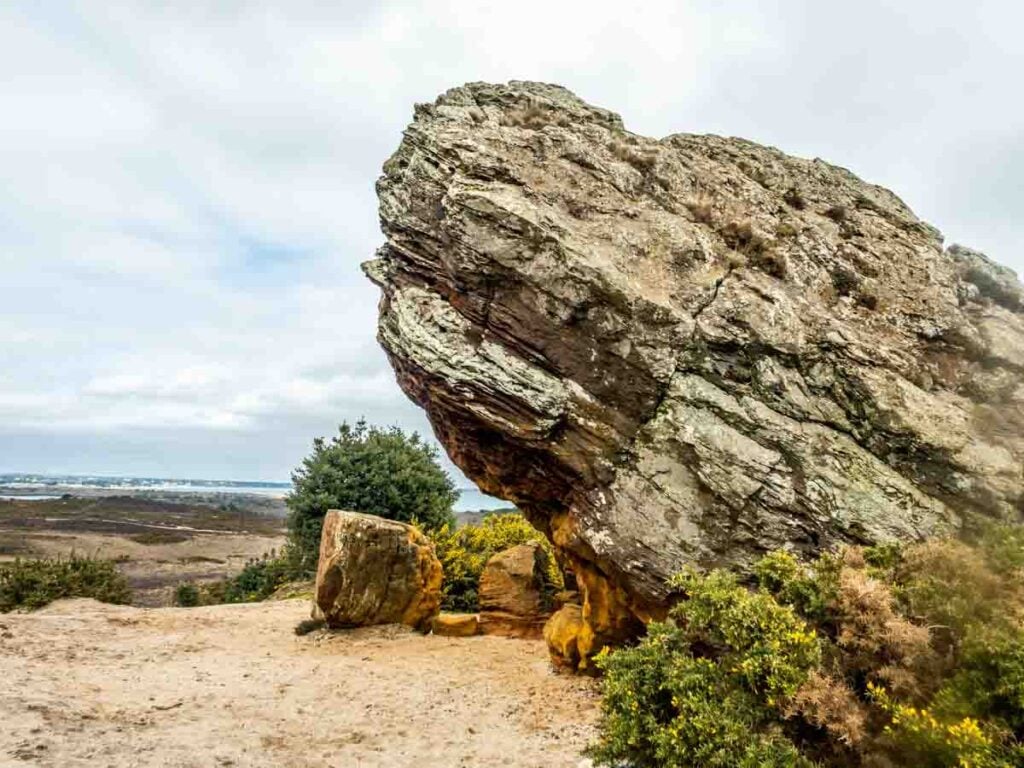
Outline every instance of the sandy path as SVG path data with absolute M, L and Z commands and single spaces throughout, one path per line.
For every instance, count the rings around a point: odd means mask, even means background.
M 591 737 L 597 701 L 592 681 L 552 674 L 542 643 L 486 637 L 463 639 L 427 637 L 391 627 L 295 637 L 292 627 L 309 613 L 305 600 L 187 609 L 144 609 L 103 605 L 90 600 L 70 600 L 32 614 L 0 614 L 0 765 L 85 766 L 333 766 L 348 768 L 423 766 L 502 766 L 540 768 L 587 765 L 578 753 Z

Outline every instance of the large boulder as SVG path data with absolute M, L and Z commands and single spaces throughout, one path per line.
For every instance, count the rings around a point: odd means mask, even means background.
M 494 555 L 487 561 L 480 578 L 478 591 L 480 631 L 486 634 L 525 638 L 541 638 L 546 620 L 550 615 L 550 596 L 546 594 L 545 577 L 547 555 L 537 542 L 514 546 Z
M 427 630 L 440 609 L 442 569 L 430 541 L 412 526 L 370 515 L 336 510 L 330 510 L 324 520 L 315 586 L 315 605 L 330 627 L 348 627 L 396 623 Z
M 382 289 L 378 336 L 405 392 L 426 409 L 436 434 L 455 463 L 485 491 L 513 502 L 546 532 L 578 578 L 590 636 L 580 654 L 636 632 L 639 621 L 661 616 L 672 598 L 665 580 L 684 565 L 748 567 L 764 551 L 782 547 L 807 555 L 838 544 L 910 540 L 959 528 L 977 517 L 1020 519 L 1024 505 L 1024 294 L 1014 274 L 965 247 L 944 249 L 941 235 L 890 192 L 824 161 L 800 159 L 745 140 L 681 134 L 653 140 L 627 132 L 618 116 L 551 85 L 516 82 L 507 85 L 469 84 L 420 106 L 377 186 L 385 243 L 364 270 Z

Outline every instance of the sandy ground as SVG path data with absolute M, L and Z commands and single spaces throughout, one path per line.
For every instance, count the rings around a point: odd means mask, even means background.
M 393 626 L 295 637 L 292 627 L 308 615 L 308 602 L 296 600 L 187 609 L 108 606 L 89 600 L 68 600 L 31 614 L 0 614 L 0 766 L 336 766 L 340 768 L 486 766 L 545 768 L 587 766 L 579 752 L 592 737 L 598 699 L 593 681 L 553 674 L 542 642 L 483 637 L 455 639 L 419 635 Z

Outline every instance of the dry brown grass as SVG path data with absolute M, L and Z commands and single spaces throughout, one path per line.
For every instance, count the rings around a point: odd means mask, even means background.
M 714 219 L 714 211 L 711 199 L 703 196 L 685 202 L 685 206 L 693 217 L 694 221 L 704 224 L 711 224 Z
M 794 696 L 789 708 L 790 715 L 799 714 L 808 722 L 825 730 L 841 743 L 856 748 L 864 739 L 866 733 L 867 709 L 858 699 L 855 692 L 844 682 L 814 670 Z
M 520 127 L 536 130 L 549 124 L 551 120 L 548 109 L 537 103 L 530 103 L 522 107 L 509 111 L 503 116 L 502 125 Z
M 828 218 L 838 223 L 846 221 L 849 215 L 848 209 L 842 205 L 838 205 L 828 208 L 823 214 Z
M 729 270 L 738 269 L 746 266 L 748 262 L 746 257 L 742 254 L 731 250 L 727 255 L 726 260 L 726 264 Z
M 617 139 L 609 145 L 609 150 L 616 158 L 629 164 L 643 173 L 653 170 L 656 166 L 658 161 L 658 151 L 654 148 L 646 148 L 642 149 L 632 144 Z
M 790 206 L 798 210 L 804 210 L 806 206 L 806 201 L 800 190 L 795 186 L 791 186 L 783 195 L 784 201 Z
M 784 238 L 794 237 L 799 234 L 798 228 L 790 222 L 783 221 L 776 228 L 776 235 L 780 237 L 786 237 Z
M 756 230 L 750 218 L 729 220 L 719 231 L 729 246 L 742 252 L 755 252 L 763 248 L 767 242 L 765 237 Z
M 877 310 L 879 307 L 881 302 L 879 296 L 872 291 L 867 290 L 860 293 L 857 298 L 857 304 L 871 310 Z
M 729 220 L 719 229 L 719 233 L 730 248 L 744 256 L 749 265 L 778 279 L 784 279 L 788 273 L 788 261 L 785 255 L 776 248 L 771 238 L 757 229 L 751 218 L 740 218 L 736 217 Z
M 978 550 L 956 540 L 942 539 L 927 542 L 908 549 L 903 566 L 904 571 L 914 575 L 904 587 L 903 595 L 912 614 L 931 616 L 933 621 L 958 629 L 970 622 L 986 622 L 998 617 L 992 613 L 996 608 L 1024 604 L 1024 583 L 1003 578 L 992 570 Z
M 869 576 L 859 550 L 851 549 L 846 551 L 844 565 L 840 572 L 835 606 L 838 629 L 836 643 L 843 652 L 843 662 L 847 672 L 868 674 L 899 696 L 914 700 L 931 690 L 941 660 L 931 646 L 931 635 L 927 627 L 916 625 L 898 613 L 895 597 L 886 584 Z
M 751 265 L 772 276 L 780 280 L 785 279 L 788 274 L 788 260 L 785 254 L 772 247 L 768 247 L 761 250 L 751 256 L 750 261 Z

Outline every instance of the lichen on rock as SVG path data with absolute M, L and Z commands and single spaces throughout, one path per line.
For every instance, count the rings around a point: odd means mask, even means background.
M 944 250 L 941 235 L 892 194 L 824 161 L 797 158 L 745 140 L 681 134 L 653 140 L 627 132 L 619 117 L 553 85 L 513 82 L 506 85 L 470 83 L 418 108 L 377 186 L 385 243 L 365 271 L 381 288 L 379 336 L 404 391 L 426 409 L 434 430 L 454 462 L 485 491 L 514 502 L 554 542 L 560 558 L 575 570 L 583 597 L 581 655 L 628 636 L 671 602 L 666 580 L 684 565 L 745 567 L 763 552 L 781 547 L 806 555 L 840 544 L 915 539 L 959 528 L 978 516 L 1020 520 L 1024 506 L 1024 301 L 1015 274 L 957 245 Z

